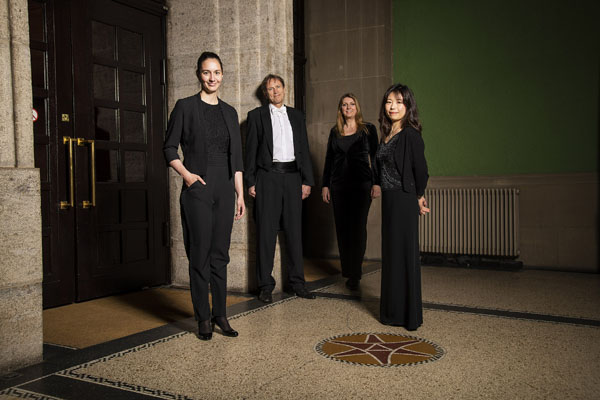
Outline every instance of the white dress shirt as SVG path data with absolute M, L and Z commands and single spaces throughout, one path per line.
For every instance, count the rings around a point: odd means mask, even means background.
M 273 162 L 287 162 L 295 160 L 293 137 L 293 131 L 287 114 L 286 105 L 278 108 L 271 104 L 269 104 L 273 134 Z

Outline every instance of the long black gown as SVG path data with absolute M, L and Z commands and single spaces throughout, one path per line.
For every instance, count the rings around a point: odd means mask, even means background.
M 377 179 L 382 188 L 382 265 L 380 315 L 380 322 L 387 325 L 403 326 L 410 330 L 415 330 L 423 323 L 420 262 L 419 257 L 418 226 L 419 211 L 418 198 L 414 188 L 414 182 L 422 180 L 413 175 L 414 165 L 408 171 L 400 171 L 397 154 L 400 147 L 407 150 L 399 153 L 410 154 L 412 165 L 416 161 L 424 163 L 416 170 L 425 169 L 425 186 L 426 184 L 426 167 L 420 135 L 415 129 L 410 132 L 406 129 L 397 134 L 387 143 L 381 143 L 376 156 Z M 411 174 L 412 180 L 405 179 L 403 172 Z M 422 181 L 419 188 L 421 196 L 424 189 Z M 410 141 L 417 141 L 417 146 Z
M 367 234 L 366 226 L 371 200 L 370 194 L 374 179 L 370 160 L 374 160 L 378 143 L 376 128 L 371 123 L 365 123 L 366 131 L 362 131 L 346 136 L 339 135 L 336 126 L 332 128 L 330 133 L 323 175 L 323 187 L 328 187 L 330 191 L 343 276 L 349 278 L 357 280 L 361 279 L 362 273 L 362 264 L 366 248 Z

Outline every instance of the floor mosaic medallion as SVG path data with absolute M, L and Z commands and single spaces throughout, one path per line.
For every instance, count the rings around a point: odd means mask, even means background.
M 420 338 L 411 336 L 386 333 L 352 333 L 328 338 L 318 343 L 315 348 L 318 353 L 330 359 L 354 365 L 374 366 L 387 367 L 417 365 L 438 360 L 445 354 L 444 350 L 438 345 L 430 341 Z

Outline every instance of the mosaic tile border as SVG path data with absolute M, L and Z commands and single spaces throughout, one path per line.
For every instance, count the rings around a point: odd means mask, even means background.
M 322 340 L 315 345 L 314 350 L 320 355 L 330 360 L 341 363 L 354 366 L 380 368 L 387 368 L 408 367 L 426 364 L 440 360 L 447 352 L 438 344 L 427 339 L 409 335 L 387 332 L 353 332 L 351 333 L 346 333 L 333 336 Z M 353 362 L 336 358 L 330 355 L 322 350 L 323 345 L 333 340 L 349 336 L 350 335 L 384 335 L 399 336 L 406 338 L 420 341 L 428 344 L 435 348 L 436 353 L 426 360 L 411 363 L 397 364 L 368 364 Z
M 47 395 L 42 394 L 33 392 L 15 387 L 11 387 L 2 391 L 0 391 L 0 395 L 4 395 L 24 399 L 47 400 L 61 400 L 61 399 Z
M 96 364 L 105 362 L 133 353 L 148 349 L 160 344 L 185 336 L 193 333 L 185 331 L 175 334 L 137 346 L 97 359 L 60 371 L 55 374 L 78 380 L 111 387 L 123 390 L 156 397 L 164 399 L 187 400 L 192 400 L 192 398 L 182 395 L 158 389 L 151 388 L 141 385 L 134 384 L 78 372 L 78 370 L 92 366 Z
M 98 363 L 106 362 L 132 353 L 139 352 L 184 336 L 194 332 L 186 331 L 171 335 L 121 351 L 96 359 L 57 372 L 54 374 L 82 381 L 115 388 L 123 390 L 164 399 L 177 400 L 192 400 L 191 398 L 184 395 L 138 385 L 79 372 L 78 370 L 90 367 Z M 291 301 L 299 299 L 294 296 L 277 301 L 271 304 L 265 305 L 258 308 L 237 314 L 228 319 L 233 320 Z M 47 397 L 50 400 L 54 398 Z

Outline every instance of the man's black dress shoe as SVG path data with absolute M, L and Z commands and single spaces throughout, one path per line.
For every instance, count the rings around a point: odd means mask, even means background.
M 212 320 L 211 319 L 213 331 L 215 323 L 220 328 L 223 335 L 231 337 L 236 337 L 238 336 L 238 332 L 233 329 L 230 325 L 226 317 L 213 317 Z
M 360 280 L 353 278 L 349 278 L 346 282 L 345 284 L 347 288 L 348 288 L 351 290 L 356 290 L 358 289 Z
M 316 295 L 314 293 L 310 292 L 303 286 L 301 287 L 300 287 L 293 289 L 293 292 L 299 297 L 307 299 L 315 299 L 316 297 Z
M 264 303 L 272 303 L 273 299 L 272 300 L 272 295 L 271 291 L 265 290 L 261 290 L 259 295 L 258 298 L 258 299 Z
M 198 322 L 198 338 L 206 341 L 211 339 L 212 337 L 213 325 L 211 324 L 211 320 L 207 320 L 203 321 Z

